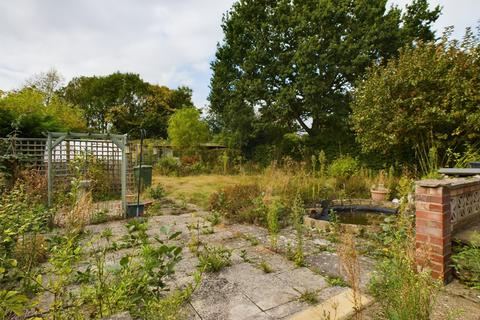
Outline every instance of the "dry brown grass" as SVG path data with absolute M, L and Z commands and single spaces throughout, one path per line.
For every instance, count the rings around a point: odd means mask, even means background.
M 361 303 L 360 280 L 360 265 L 358 260 L 359 256 L 355 244 L 355 237 L 350 233 L 343 233 L 341 237 L 341 241 L 338 248 L 338 252 L 341 263 L 342 272 L 346 275 L 347 281 L 351 288 L 353 293 L 353 301 L 354 307 L 356 312 L 354 317 L 356 320 L 360 320 L 362 316 L 360 312 L 362 304 Z
M 238 184 L 246 184 L 258 181 L 258 176 L 242 175 L 220 175 L 216 174 L 180 177 L 164 176 L 156 174 L 153 178 L 153 185 L 160 184 L 165 187 L 167 194 L 172 197 L 179 199 L 185 199 L 185 201 L 201 206 L 203 208 L 207 208 L 209 203 L 209 199 L 212 194 L 220 189 Z

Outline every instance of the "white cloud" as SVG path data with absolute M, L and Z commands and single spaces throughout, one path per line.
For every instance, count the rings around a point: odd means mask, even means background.
M 19 87 L 32 75 L 55 67 L 69 80 L 75 76 L 96 74 L 100 75 L 118 71 L 139 73 L 146 81 L 170 86 L 189 85 L 194 91 L 194 102 L 199 106 L 205 106 L 210 76 L 209 62 L 213 59 L 217 42 L 222 40 L 221 21 L 222 15 L 230 8 L 235 0 L 36 0 L 6 0 L 0 2 L 0 89 L 7 90 Z M 431 4 L 440 4 L 444 6 L 443 14 L 436 25 L 439 29 L 452 24 L 456 25 L 458 34 L 462 34 L 465 26 L 476 24 L 480 10 L 480 0 L 431 0 Z M 403 6 L 408 0 L 390 0 Z

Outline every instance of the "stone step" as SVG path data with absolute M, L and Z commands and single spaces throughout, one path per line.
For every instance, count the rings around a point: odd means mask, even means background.
M 296 314 L 289 318 L 291 320 L 312 320 L 319 319 L 339 320 L 348 319 L 355 314 L 355 306 L 353 296 L 353 289 L 348 289 L 315 306 L 309 308 Z M 373 302 L 372 298 L 366 295 L 360 294 L 360 303 L 359 310 L 362 310 Z

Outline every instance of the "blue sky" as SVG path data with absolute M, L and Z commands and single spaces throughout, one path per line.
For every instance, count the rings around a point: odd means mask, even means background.
M 0 1 L 0 89 L 9 90 L 20 87 L 32 75 L 55 68 L 68 80 L 79 75 L 104 75 L 117 71 L 138 73 L 147 81 L 171 87 L 186 85 L 193 89 L 193 98 L 196 105 L 202 107 L 206 106 L 211 73 L 209 65 L 214 56 L 217 43 L 223 38 L 220 26 L 223 13 L 231 7 L 234 0 L 43 0 Z M 475 27 L 480 19 L 480 0 L 430 0 L 431 5 L 443 5 L 442 15 L 434 26 L 441 32 L 445 26 L 454 25 L 456 29 L 454 36 L 461 37 L 466 26 Z M 392 0 L 388 1 L 402 6 L 411 1 L 404 0 Z

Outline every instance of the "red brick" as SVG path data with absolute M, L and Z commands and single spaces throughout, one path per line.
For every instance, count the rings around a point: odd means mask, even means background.
M 441 187 L 438 187 L 434 188 L 428 188 L 428 194 L 433 195 L 442 195 L 443 193 L 443 188 Z
M 436 212 L 447 212 L 450 210 L 450 206 L 449 204 L 445 204 L 429 203 L 428 208 L 429 211 Z
M 444 234 L 442 229 L 418 225 L 416 228 L 417 232 L 427 235 L 441 238 Z
M 418 186 L 416 186 L 415 191 L 416 194 L 428 194 L 428 190 L 429 188 Z
M 446 218 L 446 214 L 444 214 L 440 212 L 433 212 L 421 210 L 416 209 L 416 219 L 432 220 L 439 221 L 444 221 Z
M 449 197 L 445 195 L 428 195 L 416 194 L 416 201 L 428 202 L 433 203 L 446 203 L 448 200 L 449 202 Z

